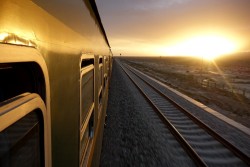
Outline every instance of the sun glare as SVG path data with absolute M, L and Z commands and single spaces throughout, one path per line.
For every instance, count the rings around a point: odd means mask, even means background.
M 220 56 L 224 54 L 232 53 L 232 52 L 236 51 L 236 44 L 232 41 L 224 37 L 218 36 L 198 36 L 200 37 L 189 38 L 191 39 L 182 42 L 173 46 L 168 47 L 164 48 L 164 53 L 168 55 L 181 56 L 189 56 L 200 57 L 204 59 L 205 60 L 211 61 Z

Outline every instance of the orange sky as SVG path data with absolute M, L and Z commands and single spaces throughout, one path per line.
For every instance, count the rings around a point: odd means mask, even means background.
M 119 55 L 119 54 L 131 56 L 132 55 L 138 56 L 153 55 L 162 56 L 168 54 L 166 50 L 175 47 L 177 51 L 182 49 L 179 53 L 184 53 L 183 49 L 179 46 L 197 37 L 206 39 L 210 36 L 222 38 L 234 44 L 234 51 L 250 51 L 250 9 L 250 0 L 96 0 L 97 5 L 114 55 Z M 201 45 L 192 46 L 194 51 L 196 47 L 201 47 Z M 219 47 L 229 47 L 223 45 Z M 201 39 L 201 43 L 204 43 Z

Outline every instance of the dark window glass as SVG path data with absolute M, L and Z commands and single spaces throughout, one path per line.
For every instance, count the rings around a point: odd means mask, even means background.
M 83 60 L 82 60 L 81 64 L 81 68 L 82 68 L 86 67 L 90 65 L 94 65 L 94 59 L 85 59 Z
M 44 161 L 43 128 L 43 123 L 42 116 L 40 111 L 33 111 L 10 126 L 1 132 L 0 133 L 0 167 L 31 167 L 36 166 L 34 167 L 44 166 Z
M 1 77 L 0 84 L 0 102 L 2 102 L 6 100 L 19 95 L 26 92 L 35 93 L 39 94 L 44 101 L 45 101 L 45 82 L 42 70 L 41 69 L 36 63 L 10 63 L 8 64 L 4 63 L 0 63 L 0 79 Z
M 103 61 L 103 58 L 99 58 L 99 63 L 100 65 Z
M 85 120 L 85 118 L 91 107 L 94 102 L 94 69 L 91 70 L 82 76 L 82 86 L 81 84 L 82 98 L 81 102 L 82 104 L 81 123 L 83 124 Z
M 102 89 L 99 96 L 99 105 L 103 104 L 102 103 Z
M 99 70 L 99 74 L 98 78 L 99 82 L 98 88 L 100 88 L 102 84 L 102 80 L 103 70 L 103 66 L 101 66 Z
M 88 124 L 86 130 L 84 131 L 83 138 L 81 140 L 80 152 L 82 160 L 82 162 L 85 154 L 86 154 L 89 142 L 93 137 L 94 135 L 94 115 L 92 112 L 89 122 L 85 122 Z

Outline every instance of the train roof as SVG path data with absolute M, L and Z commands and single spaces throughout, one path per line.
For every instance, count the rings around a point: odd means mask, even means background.
M 30 1 L 24 0 L 2 0 L 0 7 L 1 18 L 0 19 L 0 42 L 13 44 L 24 45 L 34 44 L 35 47 L 49 50 L 58 51 L 64 50 L 69 51 L 73 49 L 77 52 L 82 51 L 82 53 L 87 53 L 101 55 L 107 55 L 112 54 L 110 45 L 105 31 L 96 5 L 95 0 L 52 0 L 54 1 L 46 0 L 34 0 Z M 21 39 L 19 43 L 15 42 L 17 39 Z
M 110 46 L 106 33 L 102 23 L 101 18 L 99 14 L 98 9 L 96 5 L 95 0 L 87 0 L 90 2 L 92 9 L 95 14 L 96 20 L 97 20 L 99 25 L 101 29 L 103 34 L 104 34 L 105 38 L 106 41 L 109 47 L 110 47 Z

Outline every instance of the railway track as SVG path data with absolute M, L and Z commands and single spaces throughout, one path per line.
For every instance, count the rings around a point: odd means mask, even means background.
M 163 93 L 157 85 L 149 82 L 149 78 L 147 78 L 139 72 L 131 67 L 127 65 L 122 65 L 120 61 L 119 63 L 124 71 L 140 91 L 159 116 L 160 118 L 179 142 L 184 149 L 193 160 L 197 166 L 250 166 L 250 158 L 222 137 L 185 109 Z

